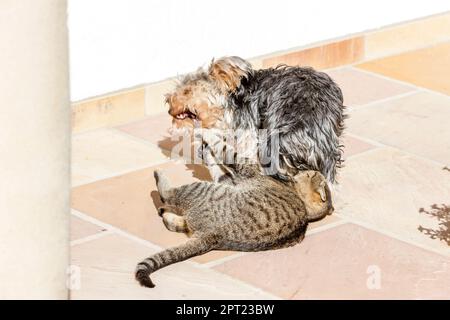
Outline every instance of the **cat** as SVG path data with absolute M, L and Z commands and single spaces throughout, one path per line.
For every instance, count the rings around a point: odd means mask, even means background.
M 155 170 L 154 175 L 163 206 L 157 209 L 167 229 L 176 232 L 182 232 L 192 236 L 185 244 L 157 253 L 138 263 L 135 274 L 136 280 L 144 287 L 154 287 L 150 274 L 165 266 L 207 253 L 212 250 L 258 251 L 282 248 L 294 245 L 303 240 L 309 222 L 319 220 L 332 213 L 334 209 L 332 203 L 330 190 L 323 175 L 317 171 L 303 171 L 297 174 L 292 182 L 282 182 L 260 172 L 260 166 L 253 164 L 240 164 L 228 165 L 220 164 L 226 174 L 222 176 L 219 182 L 197 182 L 176 188 L 172 188 L 168 179 L 161 171 Z

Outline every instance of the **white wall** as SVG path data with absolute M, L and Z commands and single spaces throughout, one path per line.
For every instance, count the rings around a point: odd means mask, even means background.
M 237 55 L 248 58 L 362 31 L 449 10 L 450 4 L 443 0 L 409 1 L 380 0 L 374 1 L 348 0 L 309 0 L 305 1 L 285 0 L 257 1 L 241 0 L 69 0 L 69 16 L 71 71 L 71 97 L 73 101 L 100 94 L 144 83 L 161 80 L 165 78 L 190 71 L 216 57 L 224 55 Z

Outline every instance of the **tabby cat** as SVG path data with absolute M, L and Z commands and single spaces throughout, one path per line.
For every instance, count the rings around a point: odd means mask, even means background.
M 155 287 L 149 275 L 162 267 L 214 250 L 257 251 L 282 248 L 298 244 L 304 237 L 308 222 L 319 220 L 332 213 L 333 209 L 330 192 L 325 179 L 318 171 L 304 171 L 295 176 L 293 182 L 281 182 L 269 176 L 262 175 L 258 166 L 250 164 L 236 164 L 227 166 L 222 170 L 228 173 L 222 177 L 219 182 L 197 182 L 172 189 L 168 180 L 159 170 L 154 172 L 158 190 L 163 204 L 158 210 L 167 230 L 186 233 L 192 236 L 185 244 L 159 252 L 144 260 L 137 265 L 135 276 L 141 285 L 147 287 Z

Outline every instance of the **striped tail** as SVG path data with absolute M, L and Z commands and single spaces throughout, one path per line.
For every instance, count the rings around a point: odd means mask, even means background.
M 216 242 L 214 236 L 206 236 L 204 237 L 191 239 L 184 244 L 176 247 L 170 248 L 155 254 L 147 258 L 138 264 L 135 273 L 135 278 L 142 286 L 152 288 L 155 286 L 151 280 L 150 274 L 158 270 L 171 264 L 186 260 L 192 257 L 204 254 L 214 249 Z

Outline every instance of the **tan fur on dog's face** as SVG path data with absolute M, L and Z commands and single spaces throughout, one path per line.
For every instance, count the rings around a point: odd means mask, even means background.
M 183 127 L 192 128 L 198 125 L 204 128 L 208 128 L 219 127 L 219 123 L 223 116 L 227 95 L 235 91 L 240 84 L 243 77 L 246 77 L 251 70 L 251 66 L 246 61 L 236 57 L 227 57 L 212 62 L 207 71 L 201 69 L 194 73 L 188 74 L 181 82 L 173 92 L 166 95 L 166 100 L 169 105 L 169 113 L 173 118 L 173 123 L 175 127 L 179 128 Z
M 219 105 L 216 96 L 217 93 L 211 84 L 205 81 L 197 80 L 180 85 L 174 92 L 166 96 L 166 100 L 169 105 L 169 113 L 173 118 L 173 123 L 175 127 L 179 128 L 183 127 L 192 128 L 196 127 L 196 122 L 204 128 L 210 128 L 214 127 L 216 123 L 223 115 L 223 107 Z

